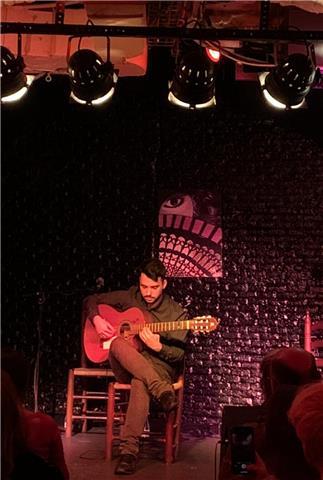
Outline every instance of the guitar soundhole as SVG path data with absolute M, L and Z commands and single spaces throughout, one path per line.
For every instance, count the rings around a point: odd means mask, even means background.
M 131 331 L 131 327 L 129 323 L 125 322 L 120 325 L 120 336 L 124 337 L 126 340 L 130 335 Z

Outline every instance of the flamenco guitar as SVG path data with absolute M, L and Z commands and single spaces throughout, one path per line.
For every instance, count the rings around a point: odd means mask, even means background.
M 142 310 L 136 307 L 133 307 L 121 312 L 108 305 L 100 304 L 98 307 L 99 315 L 111 324 L 116 329 L 116 335 L 109 340 L 105 341 L 101 339 L 97 333 L 95 328 L 90 320 L 86 319 L 83 332 L 83 342 L 84 350 L 88 359 L 94 363 L 100 363 L 106 361 L 109 356 L 109 349 L 111 341 L 117 336 L 121 336 L 130 341 L 138 348 L 138 344 L 136 335 L 145 327 L 149 327 L 153 333 L 157 333 L 180 330 L 191 330 L 195 332 L 209 332 L 217 329 L 220 321 L 212 316 L 200 316 L 187 320 L 181 320 L 170 322 L 153 322 L 148 312 Z

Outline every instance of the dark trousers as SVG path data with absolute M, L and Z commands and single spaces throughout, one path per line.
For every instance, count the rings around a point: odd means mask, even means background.
M 120 453 L 123 454 L 129 453 L 137 456 L 139 448 L 139 438 L 143 432 L 148 415 L 151 396 L 158 399 L 163 392 L 172 390 L 172 381 L 168 372 L 158 365 L 158 371 L 153 362 L 153 358 L 145 357 L 134 348 L 132 344 L 121 337 L 117 337 L 112 343 L 110 349 L 109 359 L 111 367 L 118 382 L 131 384 L 130 396 L 125 423 L 122 434 L 120 449 Z

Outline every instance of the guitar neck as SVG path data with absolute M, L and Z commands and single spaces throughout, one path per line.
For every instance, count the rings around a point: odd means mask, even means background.
M 149 323 L 133 325 L 131 327 L 131 332 L 135 333 L 139 333 L 144 327 L 148 327 L 151 331 L 155 333 L 158 332 L 164 332 L 180 330 L 188 330 L 192 327 L 190 325 L 191 321 L 192 320 L 180 320 L 182 321 L 163 322 Z

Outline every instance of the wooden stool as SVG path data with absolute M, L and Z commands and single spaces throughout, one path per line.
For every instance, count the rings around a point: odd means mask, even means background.
M 109 392 L 109 380 L 114 380 L 114 375 L 111 369 L 97 368 L 75 368 L 69 370 L 68 376 L 67 393 L 66 420 L 66 427 L 65 434 L 66 438 L 70 438 L 72 434 L 72 430 L 73 420 L 82 420 L 82 432 L 87 432 L 87 420 L 91 419 L 94 420 L 101 420 L 106 422 L 106 427 L 108 430 L 108 418 L 109 406 L 108 402 Z M 104 390 L 96 392 L 92 391 L 84 390 L 81 395 L 75 395 L 74 393 L 76 377 L 88 377 L 105 378 L 108 384 Z M 103 400 L 107 402 L 106 411 L 100 414 L 93 410 L 88 410 L 88 400 Z M 82 410 L 81 415 L 73 415 L 74 400 L 82 400 Z

